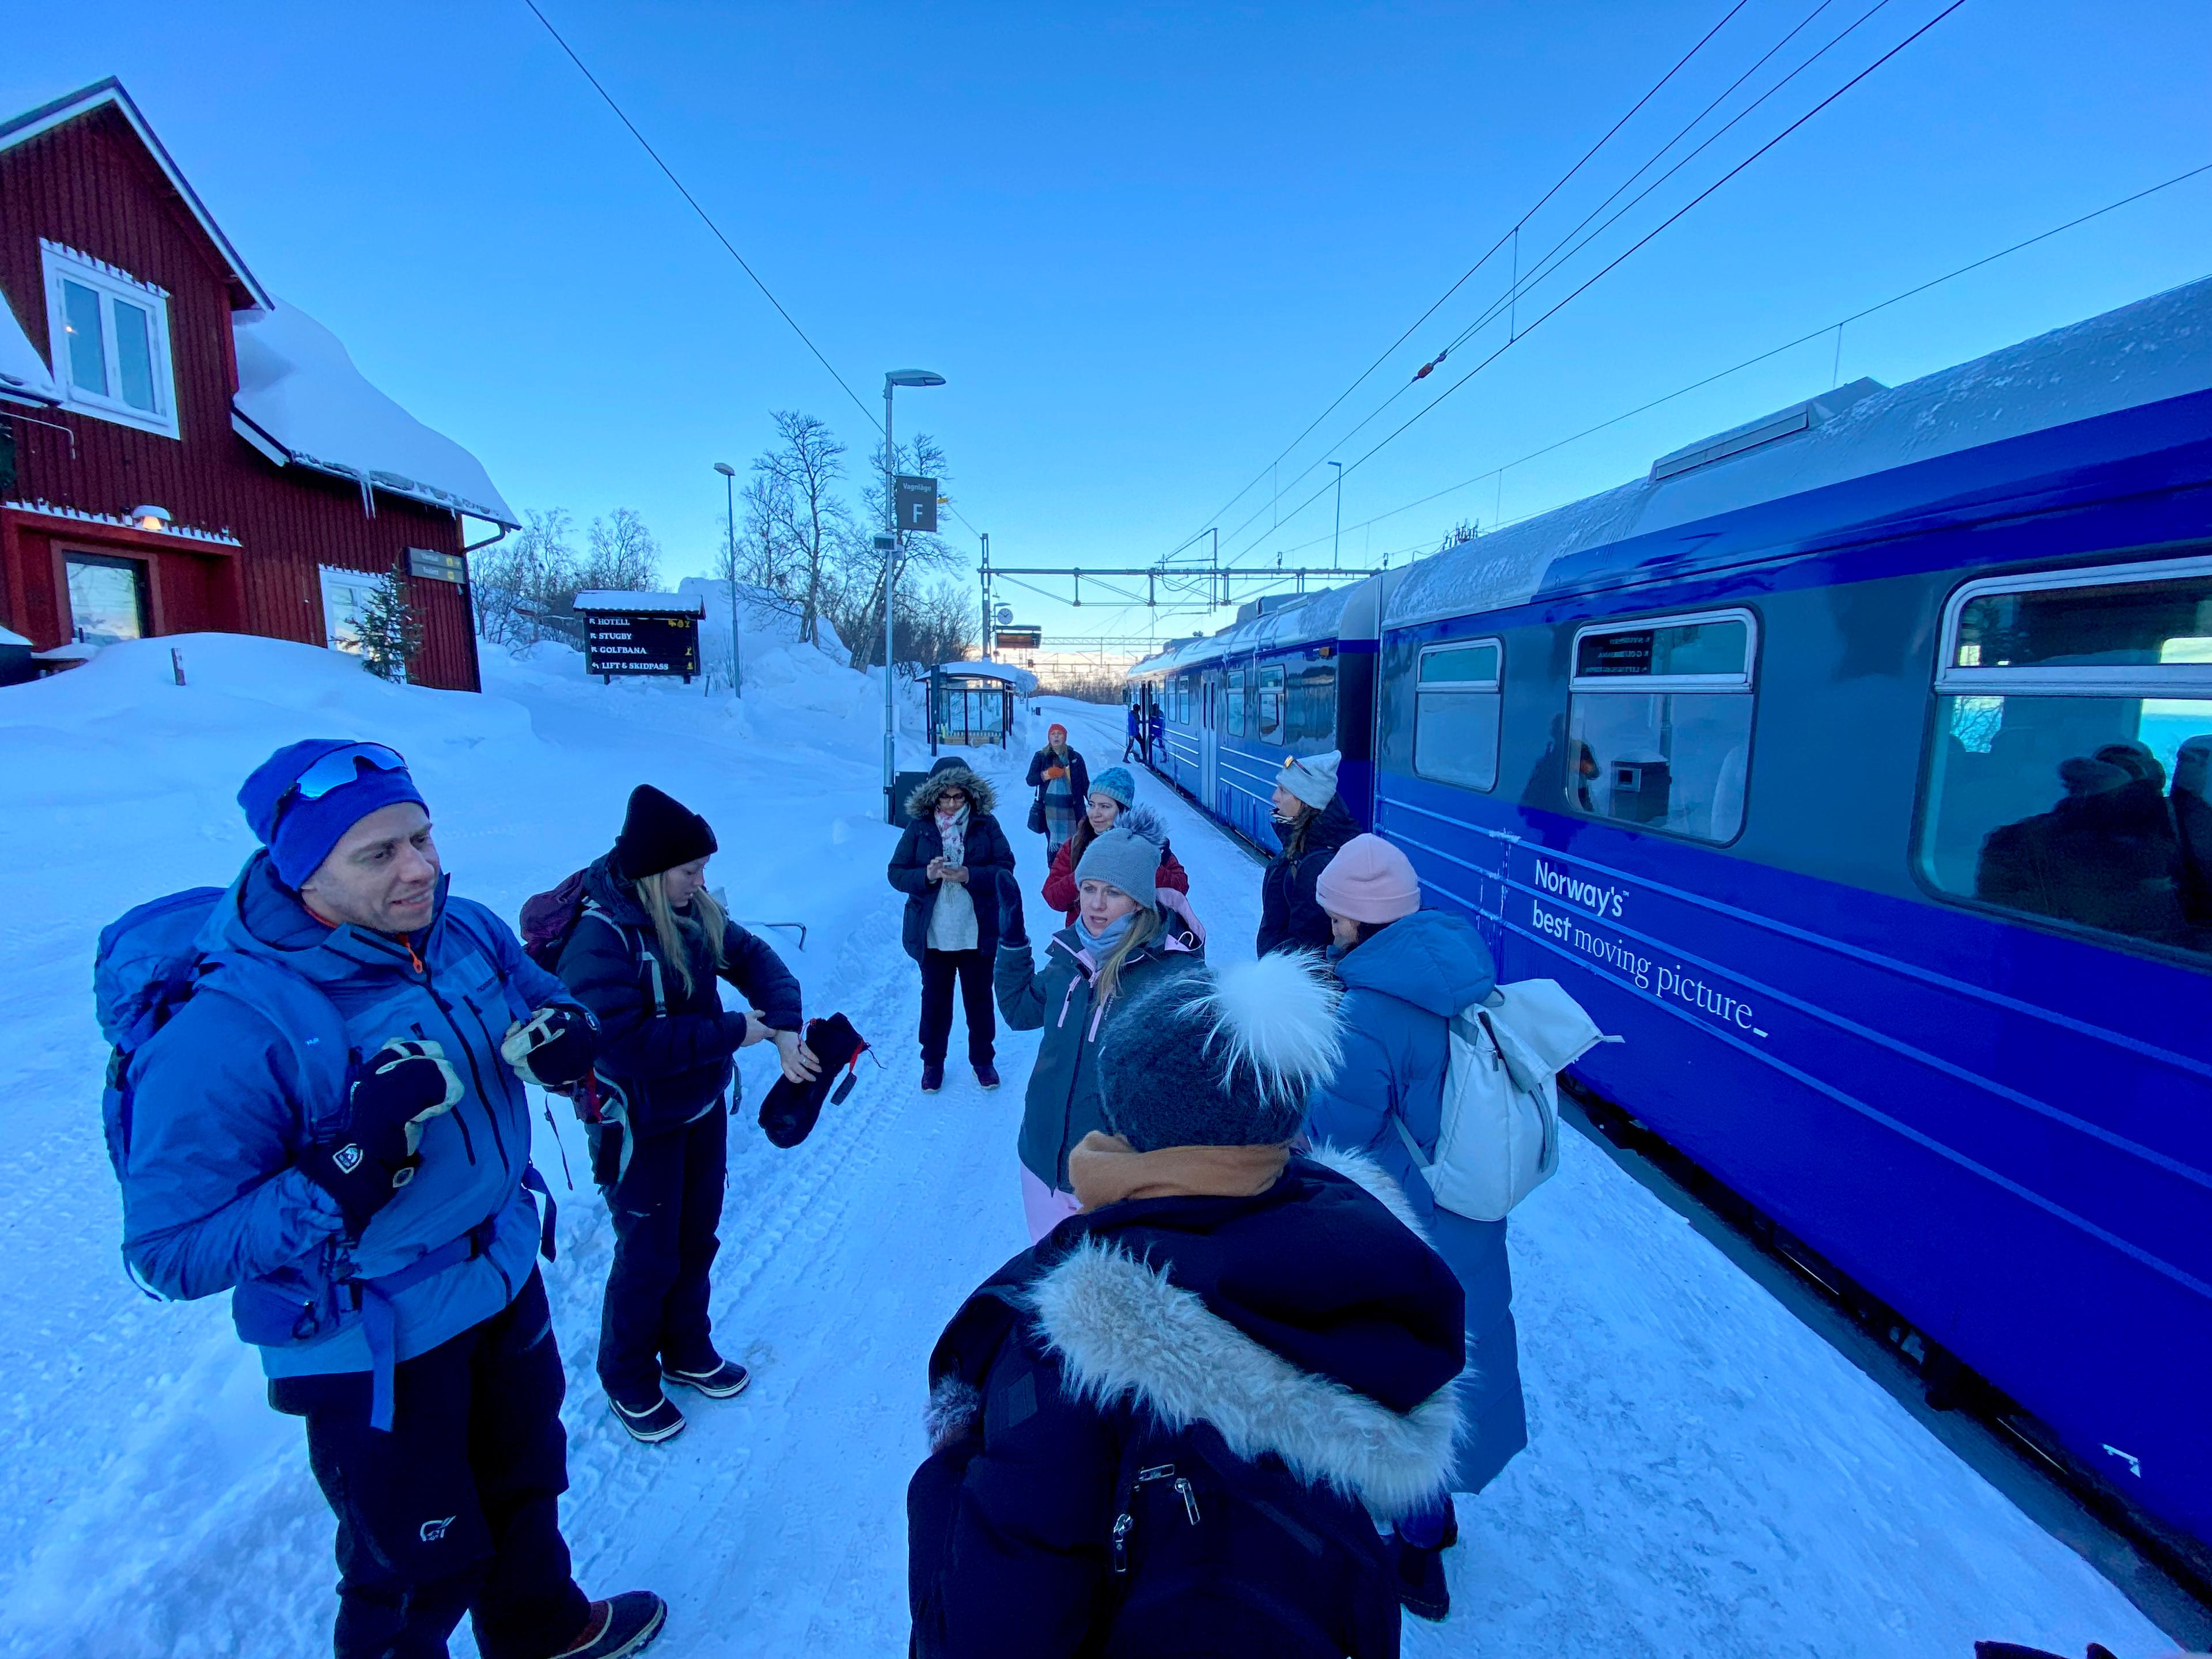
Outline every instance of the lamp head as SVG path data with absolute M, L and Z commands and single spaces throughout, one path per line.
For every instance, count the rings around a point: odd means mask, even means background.
M 172 521 L 172 516 L 167 510 L 159 506 L 148 504 L 136 507 L 131 510 L 130 519 L 136 526 L 144 531 L 159 532 L 167 530 Z
M 714 464 L 714 470 L 726 477 L 731 477 L 734 476 L 735 470 L 729 463 L 719 461 Z
M 946 384 L 945 377 L 932 371 L 915 369 L 890 371 L 885 375 L 886 385 L 908 387 L 934 387 Z

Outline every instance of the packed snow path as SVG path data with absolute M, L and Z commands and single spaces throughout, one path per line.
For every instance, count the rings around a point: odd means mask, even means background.
M 272 1413 L 222 1302 L 164 1306 L 138 1297 L 118 1270 L 117 1204 L 97 1129 L 100 1050 L 85 988 L 97 928 L 131 903 L 181 884 L 227 880 L 249 845 L 231 796 L 247 769 L 283 740 L 354 732 L 402 747 L 430 797 L 456 884 L 506 912 L 605 848 L 631 784 L 651 780 L 707 814 L 722 841 L 713 873 L 743 920 L 807 923 L 806 949 L 772 931 L 817 1013 L 845 1009 L 882 1058 L 801 1149 L 780 1154 L 749 1128 L 767 1066 L 750 1052 L 714 1304 L 720 1337 L 757 1380 L 733 1402 L 684 1401 L 691 1427 L 662 1448 L 635 1446 L 609 1418 L 591 1369 L 610 1237 L 596 1194 L 565 1189 L 561 1149 L 541 1123 L 538 1158 L 561 1200 L 562 1260 L 545 1272 L 569 1373 L 572 1491 L 563 1510 L 580 1581 L 593 1593 L 649 1585 L 671 1600 L 665 1656 L 895 1655 L 905 1648 L 903 1486 L 920 1453 L 924 1364 L 939 1326 L 970 1286 L 1024 1243 L 1012 1149 L 1034 1040 L 1001 1032 L 1002 1091 L 984 1095 L 957 1064 L 942 1096 L 918 1095 L 915 970 L 900 950 L 865 686 L 802 664 L 768 673 L 744 714 L 676 686 L 598 687 L 557 651 L 521 665 L 488 653 L 486 699 L 384 688 L 322 652 L 262 641 L 186 641 L 193 685 L 168 684 L 167 641 L 121 649 L 67 679 L 0 694 L 0 866 L 11 872 L 0 915 L 0 1083 L 16 1130 L 0 1148 L 0 1350 L 11 1430 L 0 1488 L 0 1653 L 47 1656 L 313 1655 L 329 1650 L 331 1523 L 309 1476 L 297 1424 Z M 1899 1407 L 1595 1150 L 1570 1137 L 1563 1173 L 1515 1216 L 1512 1240 L 1532 1445 L 1462 1516 L 1449 1625 L 1407 1624 L 1409 1654 L 1747 1659 L 1964 1659 L 1981 1636 L 2077 1652 L 2093 1638 L 2135 1659 L 2172 1649 L 2118 1593 L 1950 1455 Z M 1148 776 L 1140 792 L 1167 817 L 1217 957 L 1248 953 L 1257 914 L 1257 863 Z M 988 758 L 1030 894 L 1042 878 L 1039 840 L 1022 832 L 1021 755 Z M 1121 753 L 1120 712 L 1048 702 L 1099 770 Z M 556 1116 L 571 1168 L 581 1149 L 565 1107 Z

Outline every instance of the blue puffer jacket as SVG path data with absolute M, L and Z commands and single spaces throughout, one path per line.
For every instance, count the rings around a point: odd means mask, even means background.
M 1427 1156 L 1432 1156 L 1441 1126 L 1442 1096 L 1449 1062 L 1448 1021 L 1452 1015 L 1489 995 L 1496 982 L 1491 954 L 1469 923 L 1438 911 L 1420 911 L 1399 920 L 1334 961 L 1343 985 L 1344 1055 L 1337 1073 L 1309 1100 L 1308 1131 L 1315 1141 L 1368 1152 L 1398 1182 L 1464 1289 L 1469 1365 L 1464 1403 L 1470 1427 L 1461 1445 L 1453 1491 L 1477 1492 L 1527 1443 L 1526 1424 L 1518 1371 L 1505 1222 L 1479 1222 L 1440 1209 L 1404 1146 L 1393 1119 L 1401 1118 Z
M 215 963 L 199 989 L 136 1057 L 125 1194 L 125 1258 L 142 1282 L 165 1297 L 191 1299 L 231 1289 L 240 1334 L 259 1346 L 270 1376 L 369 1370 L 372 1362 L 361 1316 L 338 1280 L 382 1278 L 483 1225 L 483 1250 L 392 1296 L 398 1359 L 426 1352 L 503 1309 L 528 1280 L 540 1235 L 536 1205 L 521 1183 L 531 1157 L 528 1098 L 498 1048 L 514 1018 L 547 1003 L 578 1006 L 562 981 L 530 963 L 511 931 L 486 908 L 441 891 L 432 926 L 412 941 L 315 920 L 258 852 L 217 906 L 202 939 Z M 347 1069 L 396 1036 L 437 1040 L 465 1086 L 460 1103 L 425 1127 L 417 1176 L 374 1217 L 349 1250 L 337 1205 L 295 1166 L 302 1147 L 332 1133 L 344 1106 L 340 1068 L 319 1062 L 325 1047 L 341 1047 Z

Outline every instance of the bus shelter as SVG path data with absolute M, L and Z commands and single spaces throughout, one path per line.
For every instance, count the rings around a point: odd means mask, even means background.
M 1035 691 L 1036 678 L 1027 671 L 985 660 L 944 664 L 932 669 L 930 678 L 930 721 L 933 754 L 940 746 L 1009 745 L 1014 730 L 1017 702 Z

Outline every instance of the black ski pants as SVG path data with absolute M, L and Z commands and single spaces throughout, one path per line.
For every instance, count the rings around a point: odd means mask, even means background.
M 957 978 L 967 1029 L 969 1062 L 974 1066 L 990 1066 L 994 1059 L 995 1016 L 992 985 L 992 954 L 981 949 L 956 951 L 927 949 L 923 952 L 920 1042 L 924 1062 L 941 1065 L 946 1058 L 952 1019 L 955 983 Z
M 541 1659 L 572 1644 L 588 1620 L 588 1600 L 571 1578 L 569 1552 L 558 1526 L 557 1498 L 568 1486 L 561 1409 L 566 1384 L 542 1282 L 535 1272 L 506 1310 L 396 1368 L 393 1431 L 369 1427 L 371 1376 L 364 1371 L 271 1380 L 268 1393 L 276 1410 L 304 1419 L 312 1470 L 337 1519 L 338 1607 L 334 1644 L 338 1659 L 446 1659 L 448 1637 L 466 1612 L 483 1659 Z
M 702 1372 L 716 1364 L 708 1309 L 711 1267 L 719 1250 L 718 1231 L 726 1187 L 728 1112 L 719 1097 L 702 1116 L 683 1126 L 636 1136 L 627 1168 L 606 1194 L 616 1235 L 613 1261 L 605 1294 L 597 1371 L 611 1397 L 637 1407 L 649 1405 L 661 1392 L 661 1365 Z

